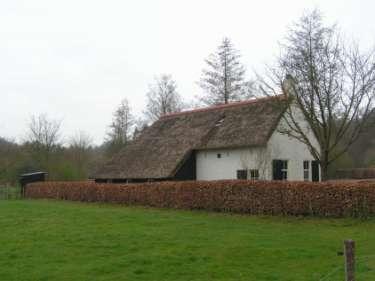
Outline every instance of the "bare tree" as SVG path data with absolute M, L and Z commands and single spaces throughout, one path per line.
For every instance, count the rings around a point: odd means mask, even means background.
M 70 147 L 74 152 L 76 160 L 80 163 L 84 160 L 86 152 L 89 150 L 92 145 L 93 141 L 92 137 L 87 133 L 83 131 L 80 131 L 70 138 Z
M 84 131 L 80 131 L 75 134 L 75 135 L 71 137 L 69 149 L 71 153 L 72 151 L 72 159 L 76 165 L 81 175 L 86 175 L 87 173 L 88 166 L 90 155 L 90 149 L 92 146 L 93 141 L 91 136 L 85 132 Z
M 41 114 L 37 116 L 32 116 L 28 125 L 28 133 L 26 139 L 27 142 L 31 144 L 33 152 L 37 153 L 39 156 L 43 156 L 46 161 L 48 163 L 51 153 L 60 145 L 61 137 L 60 133 L 61 121 L 47 118 L 49 117 L 45 114 Z
M 277 94 L 281 92 L 290 98 L 284 117 L 285 125 L 281 132 L 306 144 L 314 158 L 321 163 L 322 181 L 327 179 L 329 166 L 352 145 L 369 124 L 368 119 L 374 107 L 375 87 L 375 51 L 361 52 L 358 46 L 354 44 L 348 44 L 341 39 L 336 26 L 324 26 L 321 14 L 317 9 L 303 16 L 299 21 L 293 25 L 281 47 L 281 54 L 275 67 L 268 67 L 268 71 L 265 77 L 260 78 L 264 94 Z M 300 119 L 306 120 L 319 145 L 314 145 Z M 299 110 L 294 110 L 297 106 Z
M 209 105 L 227 103 L 231 101 L 237 101 L 250 98 L 253 93 L 253 83 L 249 81 L 245 81 L 245 67 L 239 62 L 240 55 L 228 38 L 224 38 L 222 42 L 215 53 L 211 54 L 205 61 L 208 67 L 207 69 L 203 69 L 201 78 L 198 83 L 205 93 L 206 95 L 200 99 L 204 104 Z
M 138 118 L 135 120 L 135 124 L 132 139 L 134 140 L 138 138 L 143 132 L 145 130 L 148 128 L 148 123 L 146 119 L 142 118 Z
M 113 119 L 111 124 L 109 127 L 110 131 L 107 133 L 108 137 L 108 142 L 113 146 L 120 148 L 128 143 L 130 139 L 132 127 L 134 123 L 134 119 L 132 113 L 131 115 L 131 110 L 130 105 L 127 99 L 123 99 L 118 107 L 115 111 L 113 115 Z
M 180 96 L 177 91 L 177 87 L 176 82 L 172 79 L 171 75 L 163 74 L 155 78 L 155 83 L 150 85 L 149 90 L 147 94 L 147 104 L 145 114 L 148 120 L 152 122 L 158 120 L 160 116 L 170 113 L 177 112 L 181 111 L 184 107 L 184 104 Z
M 83 131 L 80 131 L 75 134 L 75 135 L 71 137 L 70 142 L 70 147 L 79 150 L 87 150 L 91 146 L 93 141 L 91 136 L 87 133 Z

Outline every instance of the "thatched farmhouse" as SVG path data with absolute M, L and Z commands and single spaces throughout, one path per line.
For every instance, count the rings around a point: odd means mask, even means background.
M 140 136 L 125 148 L 109 162 L 99 169 L 93 177 L 97 182 L 136 182 L 158 180 L 202 180 L 235 179 L 298 180 L 319 181 L 319 165 L 313 158 L 306 146 L 298 141 L 278 132 L 278 128 L 283 125 L 283 115 L 286 108 L 275 104 L 275 98 L 263 98 L 171 114 L 164 116 L 142 132 Z M 312 142 L 316 143 L 314 136 L 306 129 Z

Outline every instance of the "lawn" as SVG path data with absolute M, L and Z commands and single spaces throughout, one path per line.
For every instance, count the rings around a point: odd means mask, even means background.
M 299 281 L 312 280 L 343 280 L 343 257 L 336 255 L 342 248 L 342 241 L 346 238 L 353 238 L 357 241 L 358 273 L 357 280 L 375 280 L 375 219 L 368 220 L 267 217 L 241 216 L 237 215 L 156 209 L 113 205 L 34 200 L 0 200 L 0 280 L 52 280 L 56 281 L 63 280 L 194 280 L 295 280 Z

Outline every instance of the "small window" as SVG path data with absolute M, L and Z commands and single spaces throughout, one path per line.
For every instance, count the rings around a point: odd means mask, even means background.
M 310 165 L 309 161 L 303 161 L 303 169 L 304 181 L 309 181 L 310 177 L 310 167 L 309 163 Z
M 215 126 L 221 126 L 224 121 L 224 117 L 222 118 L 218 121 L 216 122 Z
M 222 154 L 221 156 L 221 153 L 218 153 L 217 156 L 217 158 L 221 158 Z
M 259 178 L 259 170 L 255 169 L 251 169 L 253 170 L 250 170 L 250 179 L 253 180 L 258 180 Z
M 276 159 L 274 160 L 273 161 L 273 180 L 287 180 L 288 176 L 288 160 L 282 160 Z
M 247 177 L 247 170 L 237 170 L 237 179 L 245 179 L 246 181 Z
M 281 166 L 281 179 L 283 180 L 287 180 L 288 176 L 288 161 L 286 160 L 282 160 L 281 163 L 282 163 Z

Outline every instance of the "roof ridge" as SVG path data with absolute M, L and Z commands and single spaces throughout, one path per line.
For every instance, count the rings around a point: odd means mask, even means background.
M 161 116 L 159 119 L 163 119 L 182 115 L 187 114 L 202 112 L 212 111 L 221 109 L 245 105 L 269 100 L 279 98 L 283 98 L 284 96 L 282 93 L 281 95 L 269 96 L 251 99 L 242 101 L 238 101 L 225 104 L 214 105 L 212 106 L 194 109 L 178 112 L 169 113 Z

